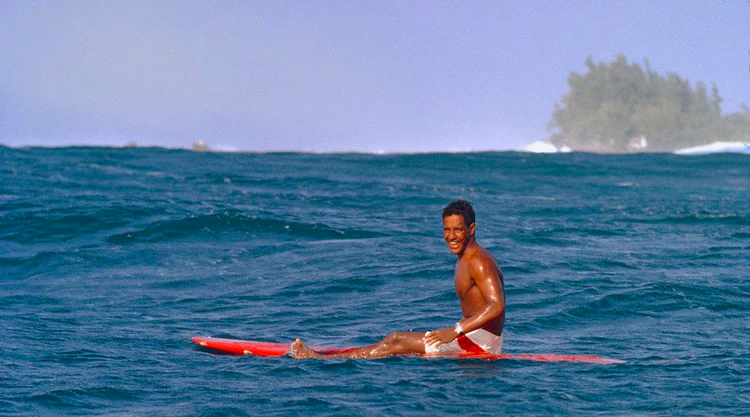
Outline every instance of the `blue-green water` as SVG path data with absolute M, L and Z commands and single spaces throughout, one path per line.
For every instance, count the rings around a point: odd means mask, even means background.
M 750 294 L 750 158 L 746 155 L 680 156 L 498 153 L 399 155 L 224 154 L 152 149 L 0 149 L 0 415 L 120 414 L 131 415 L 581 415 L 750 415 L 750 327 L 748 317 Z M 286 342 L 298 337 L 315 344 L 342 346 L 372 343 L 394 330 L 427 330 L 453 324 L 461 314 L 452 286 L 453 257 L 443 243 L 440 210 L 452 198 L 471 199 L 477 211 L 477 240 L 494 254 L 505 273 L 507 302 L 506 353 L 594 354 L 625 360 L 623 365 L 403 358 L 322 361 L 213 355 L 197 348 L 189 338 L 202 335 Z

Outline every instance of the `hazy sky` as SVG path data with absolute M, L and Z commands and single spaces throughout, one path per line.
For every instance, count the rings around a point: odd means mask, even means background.
M 208 145 L 246 150 L 389 151 L 477 150 L 517 148 L 548 136 L 547 127 L 556 101 L 567 91 L 566 79 L 571 71 L 585 72 L 585 58 L 610 62 L 618 53 L 640 63 L 646 57 L 658 73 L 674 72 L 692 82 L 716 83 L 724 100 L 724 113 L 739 111 L 742 102 L 750 104 L 750 4 L 747 0 L 515 1 L 201 1 L 0 1 L 0 142 L 7 145 L 124 144 L 132 140 L 144 145 L 185 147 L 203 137 Z

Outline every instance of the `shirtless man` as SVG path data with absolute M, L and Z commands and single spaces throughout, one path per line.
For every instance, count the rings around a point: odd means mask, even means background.
M 394 332 L 376 344 L 355 349 L 339 354 L 319 354 L 306 347 L 299 338 L 290 347 L 290 354 L 296 358 L 378 358 L 395 355 L 422 354 L 488 353 L 499 354 L 502 348 L 505 313 L 505 303 L 503 275 L 492 256 L 475 242 L 475 214 L 470 202 L 463 200 L 457 200 L 447 205 L 443 210 L 443 224 L 444 238 L 451 252 L 458 257 L 454 277 L 455 287 L 464 317 L 451 328 L 438 329 L 427 333 L 415 332 Z

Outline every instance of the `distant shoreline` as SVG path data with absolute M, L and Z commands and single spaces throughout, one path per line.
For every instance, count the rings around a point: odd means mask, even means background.
M 54 146 L 44 145 L 31 145 L 11 146 L 0 143 L 0 147 L 4 147 L 12 149 L 58 149 L 91 148 L 128 150 L 137 149 L 157 149 L 173 151 L 182 151 L 202 153 L 270 154 L 350 155 L 373 155 L 377 156 L 404 155 L 460 154 L 505 153 L 554 154 L 574 153 L 579 154 L 614 155 L 670 154 L 681 155 L 696 155 L 720 153 L 729 153 L 750 155 L 750 143 L 736 142 L 716 142 L 689 148 L 680 149 L 672 151 L 656 152 L 644 150 L 623 152 L 616 152 L 599 149 L 567 149 L 561 150 L 548 143 L 544 142 L 545 148 L 532 149 L 532 145 L 543 142 L 535 142 L 520 149 L 451 150 L 407 151 L 382 151 L 338 150 L 320 151 L 312 150 L 250 150 L 211 148 L 207 147 L 200 149 L 184 147 L 170 147 L 154 145 L 139 145 L 129 144 L 120 146 L 116 145 L 74 144 Z

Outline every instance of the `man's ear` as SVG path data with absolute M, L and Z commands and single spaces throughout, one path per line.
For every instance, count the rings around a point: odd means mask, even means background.
M 476 223 L 472 223 L 469 227 L 470 233 L 472 236 L 476 233 L 475 232 Z

